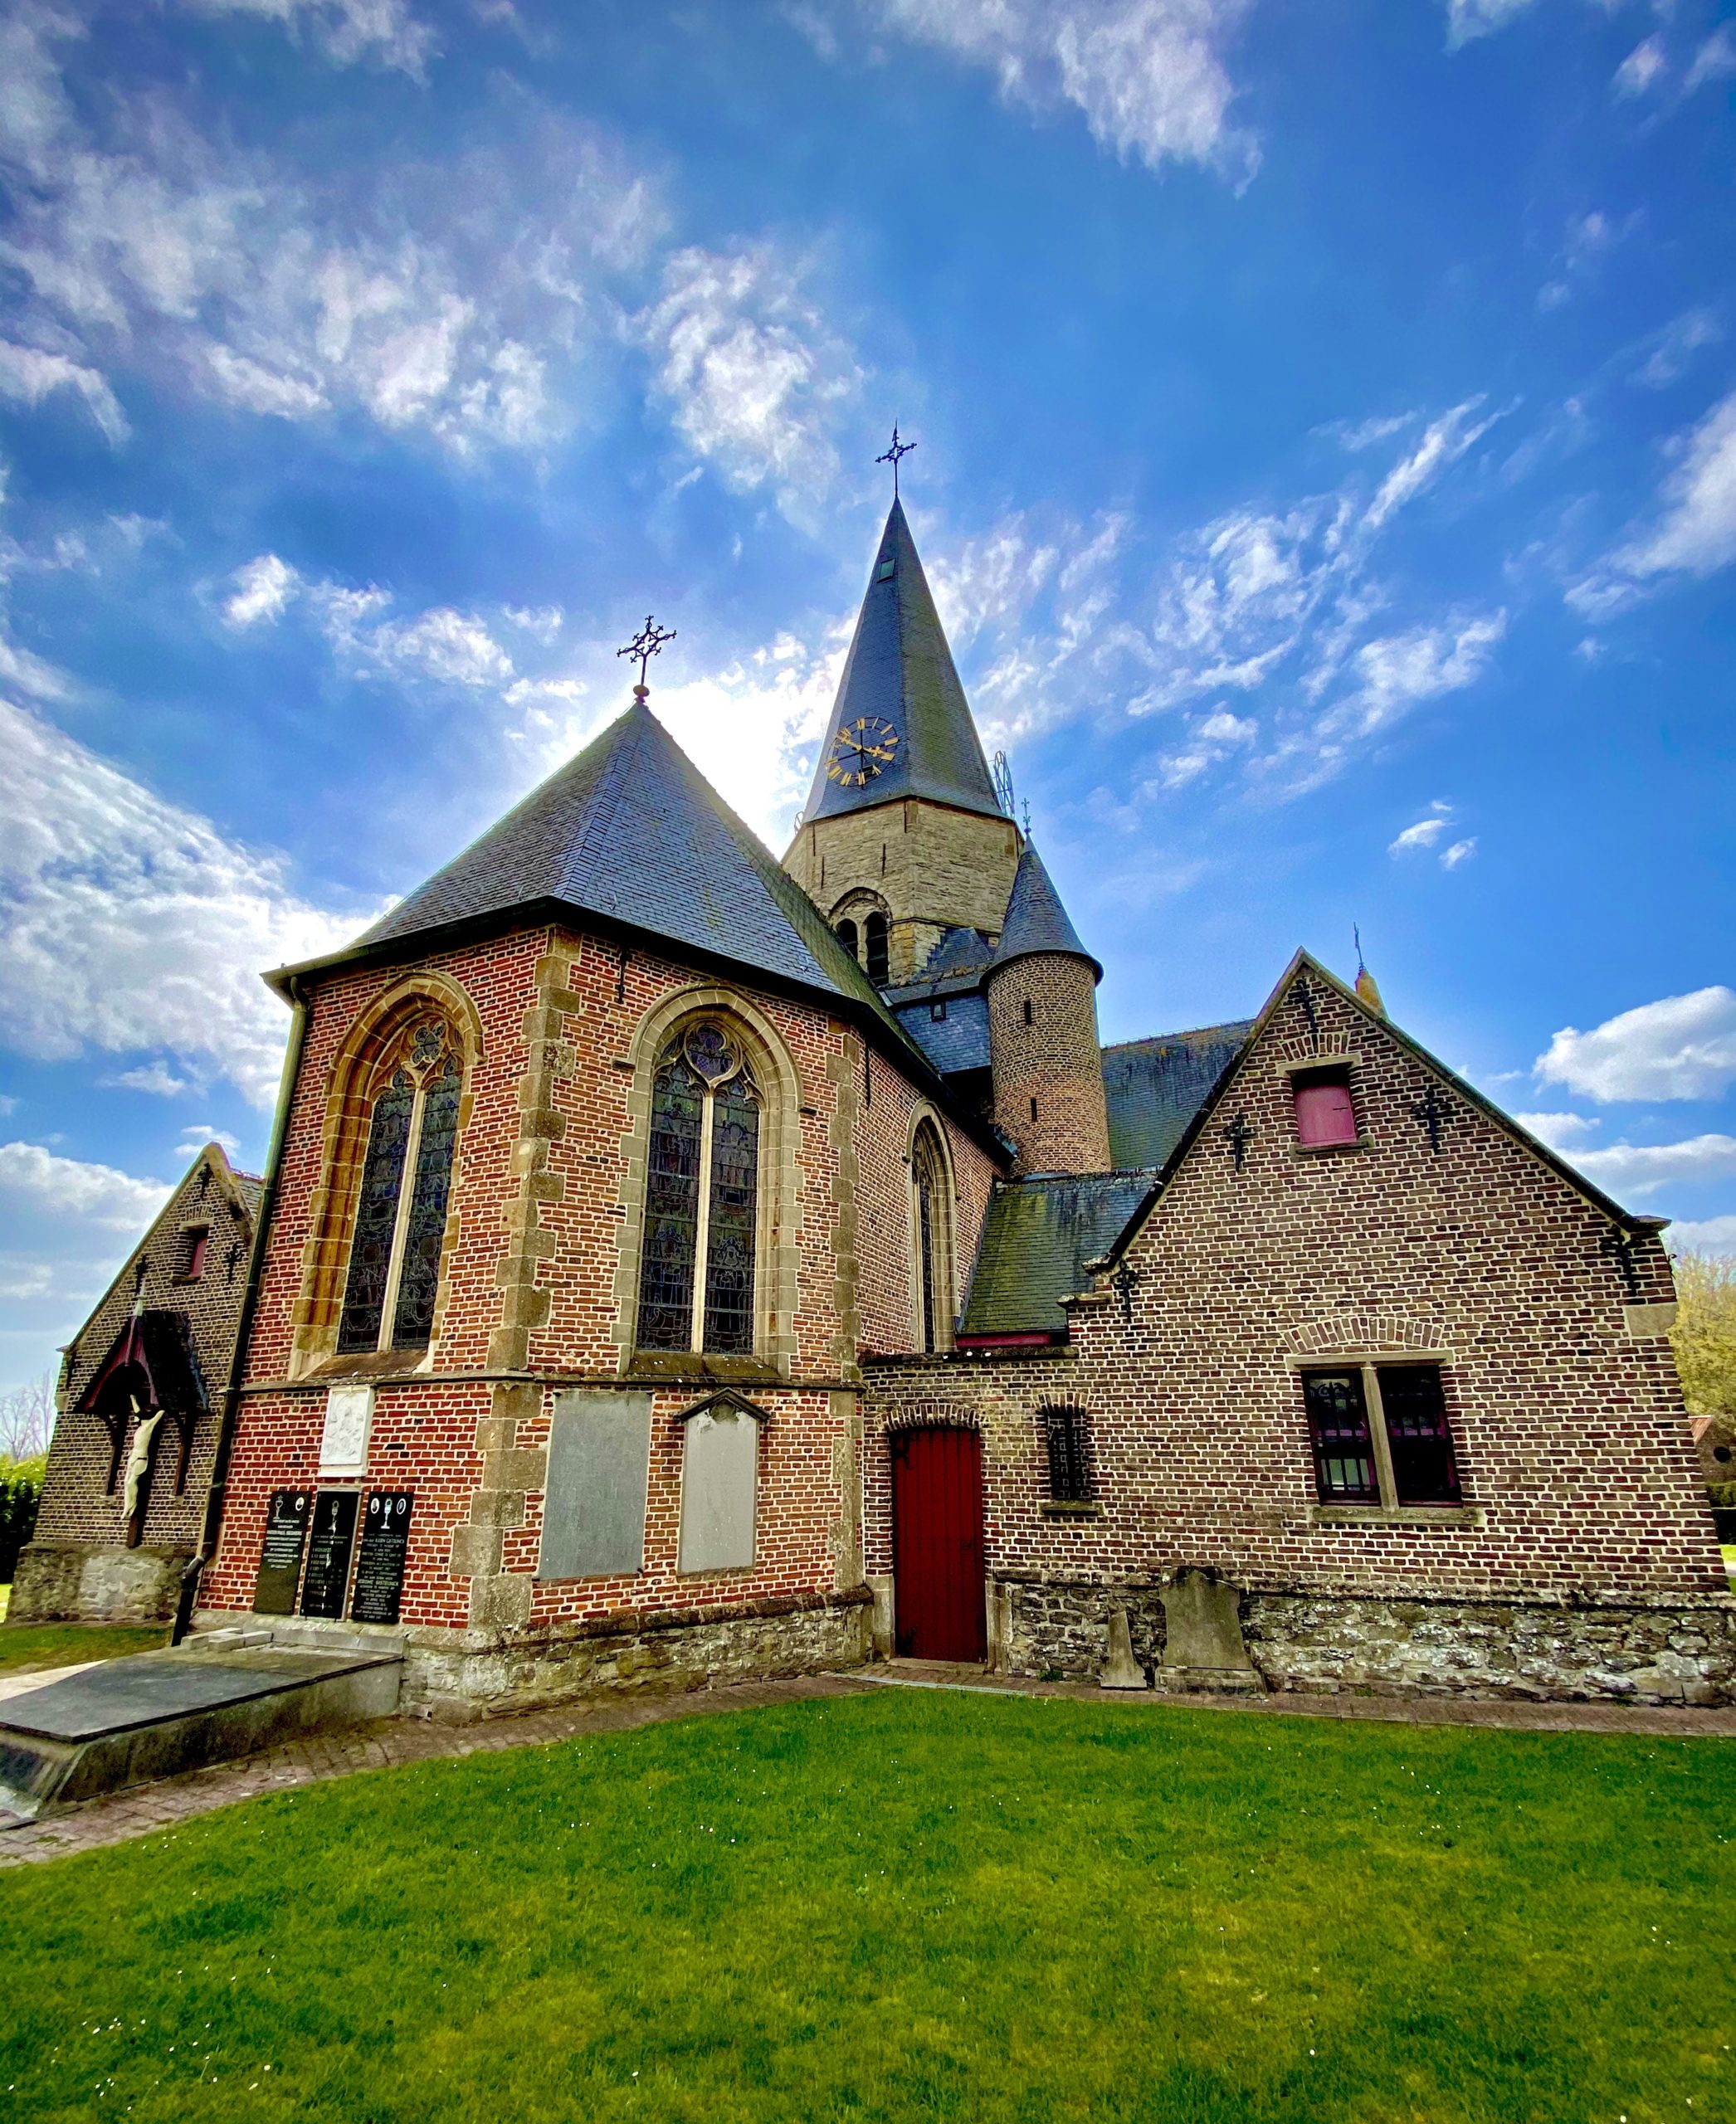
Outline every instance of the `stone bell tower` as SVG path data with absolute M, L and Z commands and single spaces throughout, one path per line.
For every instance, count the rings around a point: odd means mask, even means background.
M 947 931 L 967 928 L 998 937 L 1020 856 L 1021 835 L 1002 810 L 901 504 L 895 499 L 881 538 L 807 802 L 783 865 L 855 949 L 872 977 L 885 987 L 917 978 Z
M 1034 845 L 1026 844 L 1020 860 L 997 950 L 986 981 L 994 1120 L 1016 1146 L 1024 1172 L 1086 1172 L 1107 1171 L 1111 1166 L 1103 1065 L 1094 995 L 1103 967 L 1083 948 Z

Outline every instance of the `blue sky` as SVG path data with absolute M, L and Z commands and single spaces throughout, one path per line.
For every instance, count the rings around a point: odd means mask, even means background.
M 1298 943 L 1348 972 L 1354 922 L 1394 1016 L 1636 1207 L 1680 1219 L 1690 1243 L 1736 1247 L 1730 683 L 1736 568 L 1736 197 L 1731 183 L 1736 20 L 1702 0 L 162 0 L 157 7 L 12 0 L 0 39 L 0 1387 L 40 1372 L 208 1131 L 260 1162 L 285 1024 L 257 970 L 346 941 L 620 709 L 627 672 L 612 655 L 649 609 L 680 631 L 656 671 L 655 709 L 734 804 L 780 851 L 802 796 L 888 494 L 875 456 L 900 420 L 911 519 L 987 743 L 1003 746 L 1075 922 L 1103 959 L 1106 1040 L 1208 1023 L 1256 1008 Z

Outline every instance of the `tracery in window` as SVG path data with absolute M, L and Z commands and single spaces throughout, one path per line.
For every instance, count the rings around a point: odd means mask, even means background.
M 356 1210 L 337 1348 L 344 1354 L 377 1349 L 426 1347 L 431 1338 L 446 1227 L 461 1088 L 461 1072 L 443 1019 L 419 1018 L 391 1044 L 381 1062 Z
M 643 1350 L 750 1354 L 753 1347 L 762 1097 L 750 1067 L 733 1035 L 717 1022 L 702 1019 L 686 1026 L 671 1040 L 659 1059 L 653 1081 L 637 1340 Z

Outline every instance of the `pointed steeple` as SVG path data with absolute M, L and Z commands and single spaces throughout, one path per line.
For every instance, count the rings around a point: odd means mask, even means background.
M 1077 957 L 1094 967 L 1096 979 L 1101 980 L 1103 967 L 1083 946 L 1033 844 L 1027 841 L 1021 855 L 994 962 L 997 969 L 1017 958 L 1044 954 L 1060 954 Z
M 919 797 L 996 818 L 1002 815 L 983 752 L 900 502 L 895 499 L 883 531 L 802 824 L 905 797 Z M 858 727 L 878 752 L 858 753 L 849 748 Z

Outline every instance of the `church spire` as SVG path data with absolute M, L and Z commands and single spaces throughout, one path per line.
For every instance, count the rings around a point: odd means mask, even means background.
M 802 824 L 909 796 L 996 817 L 1003 816 L 978 737 L 900 501 L 895 498 L 884 529 Z

